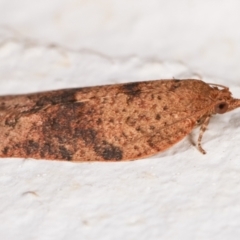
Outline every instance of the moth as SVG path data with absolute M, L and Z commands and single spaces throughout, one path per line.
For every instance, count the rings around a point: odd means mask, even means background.
M 0 157 L 13 157 L 57 160 L 80 161 L 118 161 L 139 159 L 147 157 L 163 151 L 174 145 L 190 133 L 195 126 L 200 125 L 200 131 L 197 146 L 201 153 L 206 153 L 201 146 L 202 137 L 212 115 L 226 113 L 240 106 L 240 100 L 233 98 L 228 88 L 220 85 L 208 84 L 200 80 L 189 79 L 185 80 L 159 80 L 80 88 L 59 90 L 22 95 L 0 96 Z

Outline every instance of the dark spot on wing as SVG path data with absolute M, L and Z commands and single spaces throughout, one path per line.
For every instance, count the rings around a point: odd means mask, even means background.
M 3 154 L 7 154 L 9 150 L 9 147 L 4 147 L 4 149 L 2 151 Z
M 39 148 L 39 143 L 33 140 L 27 140 L 27 141 L 23 143 L 23 148 L 25 151 L 27 155 L 34 154 L 38 152 Z
M 10 127 L 14 127 L 17 123 L 17 118 L 13 116 L 12 117 L 11 115 L 7 117 L 5 121 L 5 125 Z
M 139 83 L 127 83 L 123 85 L 122 84 L 122 88 L 123 92 L 130 96 L 138 96 L 141 92 Z
M 138 128 L 137 126 L 135 130 L 139 132 L 140 130 L 141 132 L 141 129 L 139 125 Z
M 132 126 L 136 126 L 134 125 L 138 122 L 136 120 L 131 117 L 127 117 L 126 122 L 127 125 Z
M 71 151 L 70 151 L 66 148 L 63 146 L 59 146 L 59 152 L 62 158 L 62 159 L 71 160 L 72 159 L 72 155 L 73 155 Z
M 156 120 L 160 120 L 161 118 L 160 114 L 158 114 L 160 113 L 156 114 L 155 118 Z
M 90 144 L 94 144 L 94 141 L 95 143 L 97 133 L 96 132 L 94 129 L 80 129 L 76 128 L 74 133 L 73 136 L 75 138 L 82 138 L 86 145 Z
M 46 155 L 46 157 L 50 155 L 52 155 L 56 156 L 56 151 L 55 147 L 50 144 L 52 143 L 45 142 L 41 148 L 40 153 L 41 158 L 44 158 Z
M 102 124 L 102 119 L 100 118 L 98 118 L 96 122 L 98 125 Z
M 110 118 L 109 121 L 110 123 L 114 123 L 114 118 Z
M 75 96 L 76 93 L 80 91 L 80 89 L 67 89 L 65 90 L 56 91 L 49 93 L 51 94 L 46 93 L 42 95 L 41 94 L 39 98 L 36 102 L 36 106 L 42 106 L 50 104 L 52 105 L 60 103 L 67 103 L 74 102 L 76 101 Z M 30 96 L 29 96 L 30 98 L 32 97 Z
M 122 150 L 118 147 L 111 144 L 106 141 L 104 141 L 100 143 L 95 145 L 94 148 L 94 152 L 95 150 L 96 154 L 101 156 L 105 160 L 114 160 L 118 161 L 122 160 L 123 154 Z
M 156 150 L 157 151 L 161 151 L 161 147 L 160 149 L 155 143 L 154 144 L 151 138 L 147 141 L 148 144 L 151 148 Z
M 174 80 L 169 90 L 172 91 L 174 91 L 181 86 L 181 81 L 179 80 Z

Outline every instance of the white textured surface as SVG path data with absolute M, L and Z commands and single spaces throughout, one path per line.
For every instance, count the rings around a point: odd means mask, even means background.
M 208 154 L 202 156 L 190 143 L 188 138 L 164 153 L 145 160 L 115 163 L 76 163 L 14 159 L 0 159 L 0 239 L 21 240 L 56 240 L 74 239 L 99 240 L 150 240 L 234 239 L 240 239 L 240 171 L 239 150 L 240 136 L 239 109 L 226 115 L 213 117 L 203 140 L 203 145 Z M 94 0 L 43 0 L 39 1 L 29 0 L 0 0 L 0 94 L 23 93 L 43 90 L 124 82 L 151 79 L 197 77 L 201 75 L 204 81 L 228 85 L 236 97 L 240 97 L 240 33 L 239 29 L 240 15 L 240 2 L 236 0 L 207 1 L 179 0 Z M 198 130 L 192 135 L 196 139 Z

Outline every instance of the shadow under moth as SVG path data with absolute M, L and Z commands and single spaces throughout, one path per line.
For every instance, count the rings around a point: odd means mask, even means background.
M 240 100 L 233 98 L 228 88 L 220 85 L 206 83 L 200 80 L 188 79 L 186 80 L 161 80 L 127 83 L 122 84 L 59 90 L 22 95 L 0 96 L 0 157 L 13 157 L 58 160 L 79 161 L 116 161 L 131 160 L 148 157 L 169 148 L 189 134 L 195 126 L 200 125 L 200 133 L 198 139 L 197 146 L 201 153 L 205 153 L 201 146 L 201 139 L 212 114 L 221 114 L 232 110 L 240 106 Z

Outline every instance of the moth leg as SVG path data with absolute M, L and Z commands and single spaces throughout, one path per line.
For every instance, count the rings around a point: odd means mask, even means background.
M 200 132 L 199 135 L 197 143 L 197 147 L 200 152 L 204 154 L 206 154 L 206 151 L 202 148 L 201 143 L 203 135 L 206 130 L 210 120 L 210 116 L 209 115 L 207 116 L 206 117 L 201 124 Z

